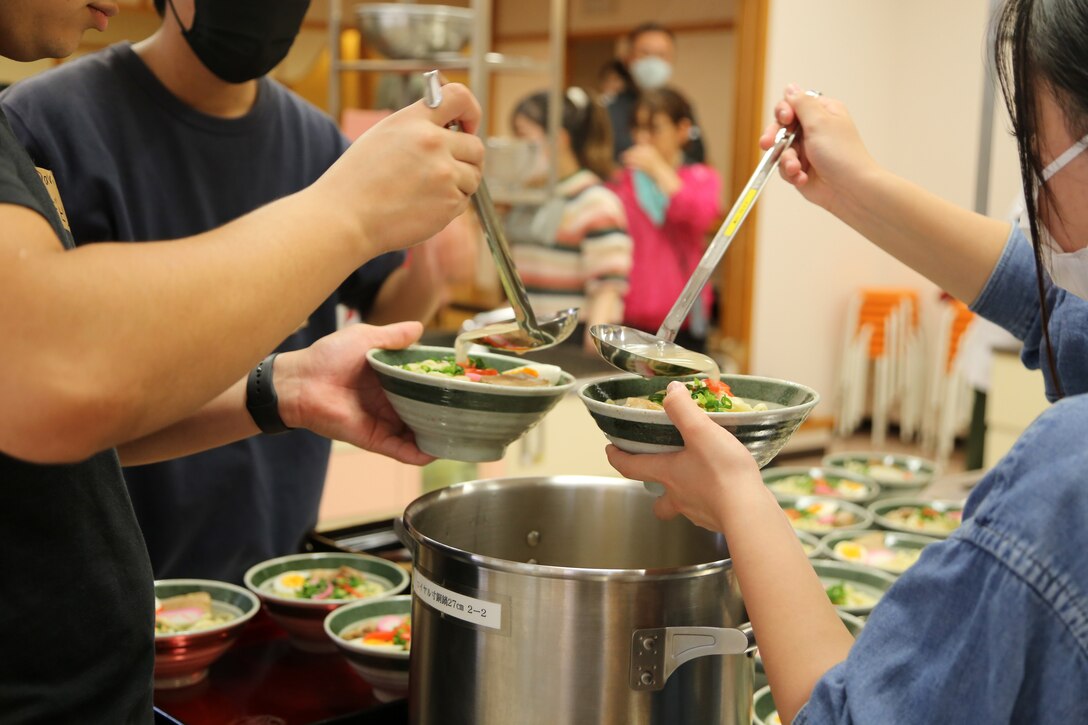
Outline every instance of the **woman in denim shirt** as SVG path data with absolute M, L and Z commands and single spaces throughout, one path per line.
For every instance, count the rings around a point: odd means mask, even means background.
M 702 414 L 679 384 L 672 384 L 664 406 L 686 440 L 684 452 L 633 456 L 609 447 L 610 462 L 625 476 L 664 483 L 668 492 L 654 506 L 659 517 L 686 516 L 701 526 L 725 532 L 778 708 L 784 723 L 1088 723 L 1088 394 L 1088 207 L 1088 71 L 1088 3 L 1083 0 L 1007 0 L 1000 16 L 996 56 L 1020 151 L 1032 246 L 1020 230 L 958 208 L 885 171 L 870 158 L 842 104 L 789 87 L 775 114 L 779 125 L 800 124 L 805 136 L 783 158 L 780 174 L 808 200 L 826 208 L 850 226 L 1020 338 L 1025 365 L 1043 368 L 1052 406 L 1032 424 L 1006 457 L 980 482 L 968 500 L 963 524 L 947 541 L 932 545 L 884 596 L 855 644 L 837 617 L 793 533 L 745 448 Z M 762 137 L 768 147 L 777 123 Z

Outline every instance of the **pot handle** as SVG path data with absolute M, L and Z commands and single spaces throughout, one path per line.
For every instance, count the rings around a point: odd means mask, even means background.
M 747 624 L 737 628 L 697 627 L 667 627 L 638 629 L 632 634 L 629 682 L 631 689 L 638 691 L 655 691 L 663 689 L 668 679 L 675 670 L 689 660 L 708 655 L 740 655 L 752 651 L 756 646 L 753 629 Z

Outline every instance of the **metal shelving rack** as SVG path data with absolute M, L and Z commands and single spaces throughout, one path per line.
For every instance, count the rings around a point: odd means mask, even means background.
M 343 28 L 342 0 L 330 0 L 329 27 L 330 62 L 329 113 L 338 122 L 342 111 L 341 84 L 343 74 L 357 72 L 414 73 L 435 69 L 444 70 L 468 70 L 469 84 L 484 111 L 477 134 L 485 138 L 488 134 L 488 114 L 492 74 L 503 72 L 535 73 L 547 76 L 549 98 L 548 143 L 551 159 L 558 158 L 558 130 L 561 126 L 565 71 L 565 31 L 567 19 L 567 0 L 549 0 L 548 60 L 542 61 L 530 58 L 505 56 L 490 50 L 491 27 L 493 15 L 493 0 L 472 0 L 470 6 L 474 15 L 473 33 L 470 42 L 470 53 L 465 57 L 436 59 L 373 59 L 346 61 L 342 59 L 340 42 Z M 542 191 L 529 191 L 513 196 L 496 197 L 496 201 L 507 203 L 522 203 L 541 202 L 551 195 L 558 180 L 556 163 L 550 164 L 548 188 Z

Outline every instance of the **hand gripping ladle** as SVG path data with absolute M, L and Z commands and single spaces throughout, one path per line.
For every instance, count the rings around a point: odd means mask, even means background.
M 514 311 L 514 320 L 494 323 L 471 331 L 471 339 L 493 347 L 518 353 L 552 347 L 569 337 L 577 324 L 578 310 L 574 308 L 563 310 L 551 318 L 538 320 L 531 306 L 526 290 L 514 265 L 505 234 L 485 182 L 481 179 L 478 189 L 472 196 L 472 201 L 496 265 L 501 283 Z M 442 88 L 438 70 L 424 72 L 424 103 L 431 108 L 437 108 L 442 102 Z M 453 123 L 450 128 L 460 130 L 459 124 Z
M 782 154 L 794 141 L 797 131 L 782 127 L 776 136 L 774 145 L 768 149 L 657 332 L 653 335 L 637 329 L 620 325 L 593 325 L 590 330 L 595 345 L 603 358 L 618 369 L 647 377 L 662 376 L 686 376 L 717 369 L 717 364 L 708 356 L 685 349 L 674 342 L 677 333 L 703 288 L 718 265 L 772 173 L 776 169 Z

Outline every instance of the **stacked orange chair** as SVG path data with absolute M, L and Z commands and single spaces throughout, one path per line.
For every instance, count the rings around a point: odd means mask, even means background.
M 908 393 L 908 388 L 918 385 L 923 374 L 923 355 L 919 321 L 920 317 L 919 291 L 911 288 L 866 288 L 859 291 L 852 300 L 848 314 L 847 334 L 842 355 L 836 430 L 841 435 L 848 435 L 857 429 L 867 412 L 871 412 L 873 445 L 880 446 L 885 443 L 889 418 L 894 407 L 900 403 L 899 415 L 901 436 L 906 440 L 913 438 L 921 411 L 916 397 Z M 872 391 L 869 385 L 870 372 L 873 378 Z
M 923 419 L 922 442 L 925 449 L 934 453 L 938 462 L 947 461 L 954 447 L 956 433 L 967 425 L 969 420 L 971 400 L 970 390 L 959 367 L 958 362 L 964 339 L 976 317 L 963 302 L 950 297 L 942 301 L 938 322 L 935 348 L 931 357 L 926 411 Z

